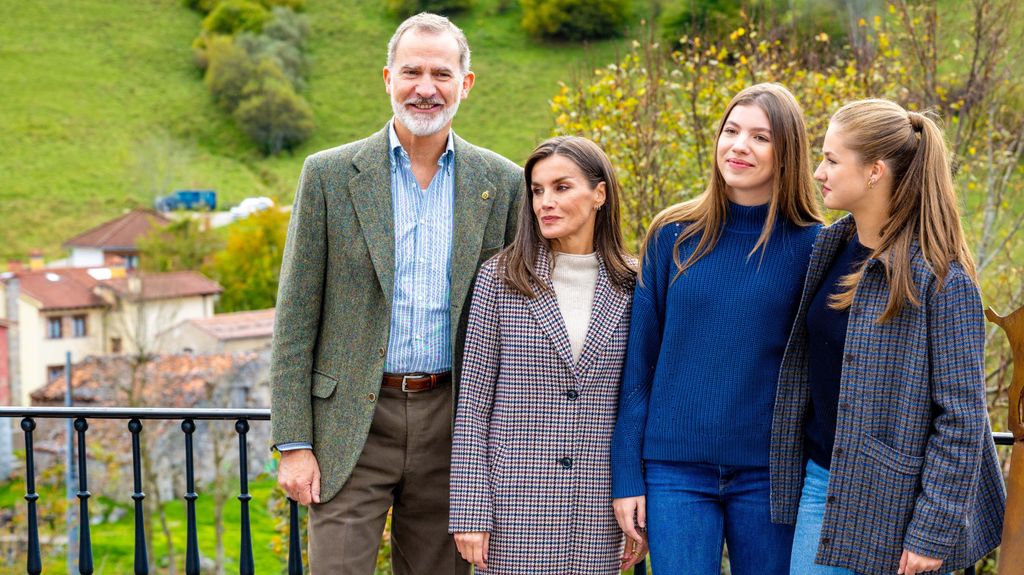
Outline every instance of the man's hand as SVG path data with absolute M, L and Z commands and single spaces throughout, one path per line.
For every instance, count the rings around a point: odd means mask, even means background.
M 488 549 L 490 533 L 486 532 L 463 532 L 454 534 L 455 541 L 458 549 L 462 557 L 476 567 L 485 570 L 487 569 L 486 562 L 488 554 Z
M 930 558 L 922 556 L 908 550 L 904 550 L 901 557 L 898 575 L 915 575 L 926 572 L 937 571 L 941 566 L 944 560 Z
M 312 503 L 320 503 L 320 473 L 317 461 L 311 449 L 294 449 L 280 452 L 280 463 L 278 471 L 278 484 L 284 490 L 288 497 L 303 505 L 308 505 Z

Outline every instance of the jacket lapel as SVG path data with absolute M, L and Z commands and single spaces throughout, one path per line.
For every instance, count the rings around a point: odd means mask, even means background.
M 606 349 L 609 341 L 613 336 L 625 313 L 632 295 L 618 290 L 611 284 L 607 271 L 605 262 L 599 257 L 600 266 L 595 291 L 590 321 L 582 353 L 575 367 L 577 379 L 581 379 L 602 350 Z
M 550 278 L 550 251 L 544 246 L 540 246 L 535 262 L 535 268 L 547 289 L 543 291 L 538 290 L 535 298 L 527 298 L 527 305 L 545 334 L 551 341 L 557 354 L 565 364 L 570 372 L 575 375 L 575 367 L 564 321 Z
M 852 216 L 847 215 L 821 231 L 811 253 L 801 301 L 797 315 L 797 321 L 801 324 L 810 301 L 818 291 L 821 282 L 836 256 L 838 250 L 844 239 L 848 237 L 854 225 Z
M 349 182 L 349 192 L 379 281 L 386 301 L 391 304 L 393 293 L 395 259 L 394 219 L 391 191 L 390 153 L 388 144 L 387 127 L 369 138 L 361 149 L 353 158 L 353 163 L 358 172 Z
M 477 152 L 475 148 L 456 135 L 454 139 L 455 159 L 455 190 L 450 284 L 452 305 L 459 305 L 466 300 L 469 288 L 476 273 L 484 234 L 496 193 L 497 187 L 489 177 L 489 165 L 485 158 Z

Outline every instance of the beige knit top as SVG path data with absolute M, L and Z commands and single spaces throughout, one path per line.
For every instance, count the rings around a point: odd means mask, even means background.
M 557 299 L 564 321 L 574 361 L 578 361 L 582 352 L 591 316 L 592 307 L 599 269 L 599 263 L 596 253 L 581 255 L 554 252 L 554 263 L 551 279 Z

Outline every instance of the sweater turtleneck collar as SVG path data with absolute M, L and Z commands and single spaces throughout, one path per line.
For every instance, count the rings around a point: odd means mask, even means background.
M 742 233 L 761 233 L 767 217 L 769 209 L 769 203 L 753 206 L 745 206 L 729 201 L 725 225 L 726 230 Z

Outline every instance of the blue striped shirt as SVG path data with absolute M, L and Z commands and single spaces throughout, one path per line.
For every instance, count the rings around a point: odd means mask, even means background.
M 391 157 L 391 185 L 395 238 L 395 267 L 391 322 L 385 371 L 391 373 L 410 373 L 415 372 L 436 373 L 451 370 L 450 323 L 450 281 L 454 202 L 454 158 L 453 135 L 449 133 L 445 152 L 438 159 L 439 168 L 426 190 L 421 189 L 413 173 L 410 159 L 400 142 L 392 124 L 388 126 Z

